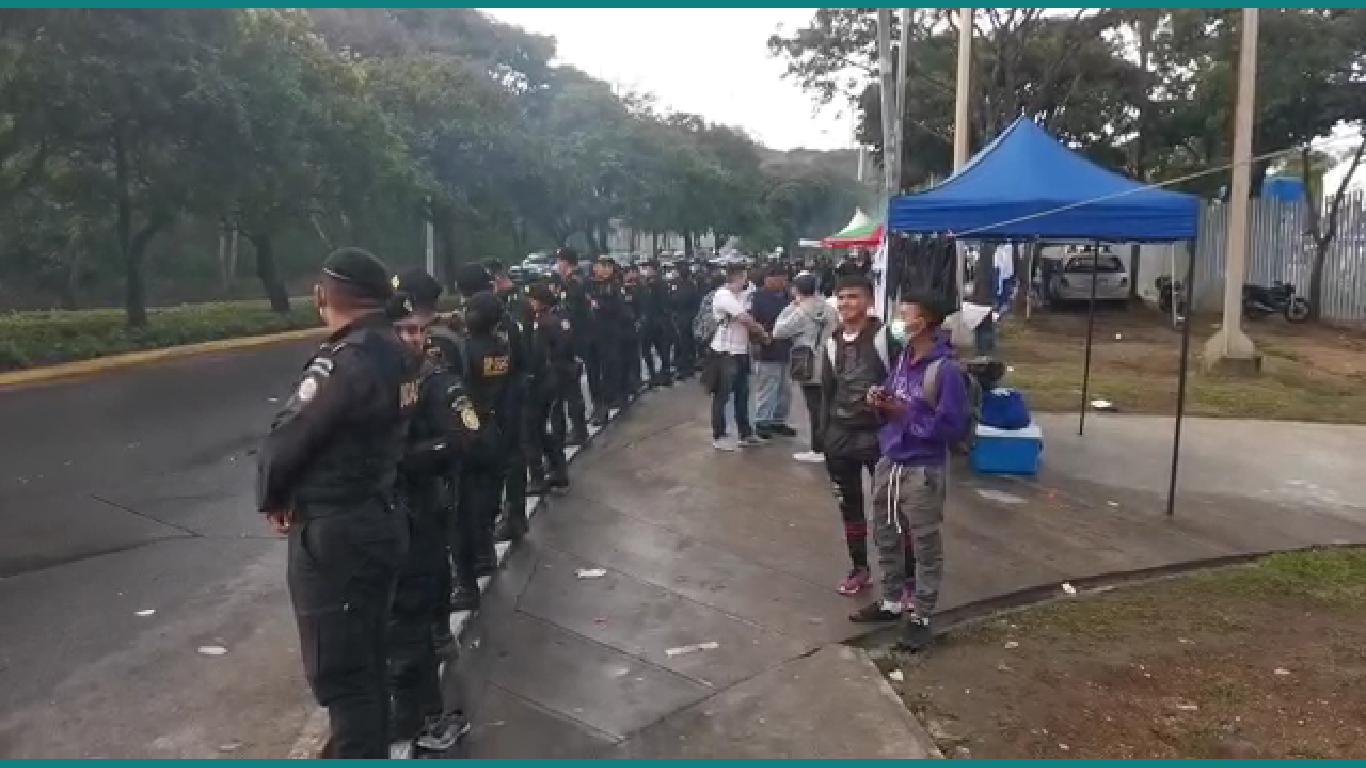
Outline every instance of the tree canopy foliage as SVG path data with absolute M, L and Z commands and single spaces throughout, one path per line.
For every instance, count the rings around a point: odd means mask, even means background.
M 1188 177 L 1230 161 L 1240 9 L 1015 9 L 977 9 L 973 16 L 970 149 L 977 150 L 1020 114 L 1029 116 L 1100 161 L 1143 179 L 1162 180 Z M 1261 9 L 1254 156 L 1286 150 L 1328 133 L 1340 122 L 1359 123 L 1366 114 L 1366 12 L 1361 9 L 1266 9 Z M 882 146 L 874 9 L 818 9 L 809 25 L 769 40 L 771 51 L 787 60 L 790 75 L 824 101 L 847 98 L 860 109 L 860 140 Z M 904 177 L 914 186 L 951 171 L 957 45 L 957 9 L 916 9 L 912 17 L 905 122 Z M 1213 195 L 1227 184 L 1226 172 L 1197 175 L 1181 184 L 1188 190 Z M 1267 158 L 1253 168 L 1258 180 L 1271 162 Z
M 610 227 L 683 235 L 690 244 L 703 233 L 740 237 L 753 248 L 790 244 L 798 237 L 828 235 L 861 200 L 850 169 L 844 173 L 766 150 L 741 131 L 691 115 L 661 112 L 647 95 L 621 92 L 577 70 L 554 64 L 555 40 L 499 23 L 472 9 L 2 9 L 0 24 L 0 303 L 80 305 L 120 298 L 131 326 L 143 325 L 150 293 L 186 300 L 264 293 L 281 312 L 329 247 L 351 243 L 373 248 L 393 264 L 422 263 L 424 221 L 433 222 L 439 271 L 447 276 L 459 260 L 491 256 L 518 260 L 530 250 L 568 243 L 603 251 Z

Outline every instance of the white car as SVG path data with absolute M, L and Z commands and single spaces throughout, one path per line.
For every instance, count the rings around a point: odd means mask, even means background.
M 1042 266 L 1045 299 L 1050 302 L 1057 301 L 1075 302 L 1091 300 L 1092 294 L 1092 275 L 1095 277 L 1095 297 L 1097 301 L 1112 302 L 1127 302 L 1130 297 L 1130 277 L 1123 261 L 1110 251 L 1098 252 L 1072 252 L 1061 256 L 1044 259 Z

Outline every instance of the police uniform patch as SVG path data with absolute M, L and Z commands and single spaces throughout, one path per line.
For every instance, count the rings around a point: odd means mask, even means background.
M 463 425 L 470 431 L 478 431 L 481 427 L 481 423 L 477 413 L 468 397 L 461 397 L 453 404 L 459 416 Z
M 301 403 L 306 403 L 312 400 L 316 396 L 319 386 L 317 378 L 313 375 L 309 375 L 302 380 L 297 389 L 296 396 Z

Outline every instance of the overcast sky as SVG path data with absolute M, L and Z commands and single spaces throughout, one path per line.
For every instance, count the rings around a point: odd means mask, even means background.
M 768 55 L 766 39 L 781 26 L 788 31 L 809 21 L 815 9 L 503 9 L 481 9 L 496 19 L 556 38 L 559 61 L 575 66 L 600 79 L 630 89 L 652 92 L 664 108 L 699 114 L 712 121 L 740 126 L 769 147 L 784 150 L 799 147 L 830 149 L 853 146 L 854 115 L 844 102 L 818 111 L 812 98 L 794 83 L 781 77 L 785 63 Z

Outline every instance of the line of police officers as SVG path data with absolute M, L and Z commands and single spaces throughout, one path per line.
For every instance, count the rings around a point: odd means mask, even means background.
M 458 702 L 443 701 L 438 657 L 451 647 L 449 615 L 479 607 L 479 578 L 497 570 L 495 540 L 517 540 L 527 533 L 526 497 L 569 488 L 565 445 L 586 443 L 588 423 L 604 424 L 610 409 L 622 408 L 642 385 L 641 362 L 646 362 L 651 387 L 693 374 L 699 357 L 690 327 L 705 288 L 685 269 L 660 274 L 657 263 L 623 271 L 610 257 L 597 260 L 590 280 L 581 279 L 573 250 L 558 251 L 553 279 L 517 290 L 499 263 L 463 265 L 454 277 L 461 304 L 452 316 L 437 315 L 442 285 L 419 268 L 392 275 L 380 260 L 361 249 L 345 248 L 327 257 L 314 296 L 330 336 L 308 362 L 259 452 L 258 507 L 277 531 L 288 535 L 288 584 L 297 620 L 306 678 L 332 726 L 324 757 L 386 758 L 391 741 L 411 741 L 434 752 L 450 749 L 469 728 Z M 580 381 L 586 371 L 594 409 L 588 417 Z

